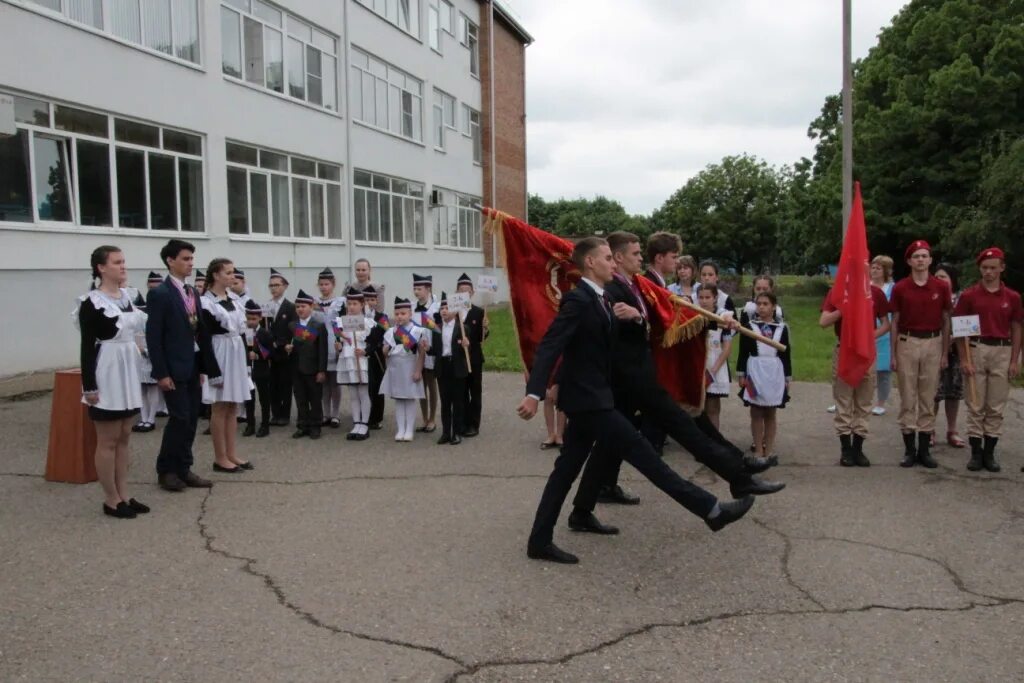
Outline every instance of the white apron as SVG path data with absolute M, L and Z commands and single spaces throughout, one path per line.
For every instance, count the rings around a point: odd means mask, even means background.
M 214 386 L 208 377 L 202 384 L 202 399 L 205 404 L 224 402 L 242 404 L 250 398 L 250 393 L 254 386 L 249 373 L 244 335 L 246 328 L 244 311 L 235 306 L 235 311 L 228 311 L 218 304 L 215 298 L 204 296 L 201 300 L 203 309 L 211 313 L 220 325 L 229 331 L 225 333 L 212 335 L 212 346 L 221 374 L 218 385 Z
M 109 318 L 116 318 L 117 333 L 112 339 L 99 341 L 96 366 L 96 383 L 99 394 L 99 400 L 94 407 L 108 411 L 122 411 L 142 408 L 142 394 L 139 369 L 141 354 L 136 341 L 137 334 L 144 333 L 147 314 L 137 309 L 124 311 L 96 290 L 78 298 L 80 303 L 89 298 L 94 307 Z M 77 328 L 78 312 L 77 306 L 73 314 Z M 88 404 L 83 396 L 82 402 Z
M 785 373 L 782 362 L 776 349 L 762 342 L 757 341 L 757 356 L 750 356 L 747 360 L 746 376 L 754 386 L 756 396 L 752 396 L 748 387 L 744 389 L 742 397 L 748 404 L 764 407 L 778 407 L 782 405 L 785 393 Z M 780 324 L 775 324 L 772 339 L 777 342 L 780 340 L 784 326 Z M 750 328 L 755 331 L 759 331 L 755 322 L 751 321 Z
M 707 353 L 706 368 L 709 372 L 723 352 L 723 328 L 719 328 L 707 331 Z M 706 387 L 706 394 L 714 396 L 727 396 L 730 388 L 730 373 L 727 359 L 713 377 L 713 382 Z M 720 310 L 719 315 L 723 314 Z
M 355 355 L 356 349 L 366 351 L 366 339 L 372 326 L 368 325 L 366 330 L 358 330 L 353 333 L 342 333 L 342 348 L 337 357 L 337 380 L 339 384 L 350 385 L 368 384 L 368 374 L 369 358 L 365 355 L 360 358 Z
M 394 334 L 397 328 L 390 328 L 385 335 L 385 349 L 387 353 L 387 368 L 380 387 L 380 394 L 393 399 L 421 399 L 425 398 L 423 381 L 414 381 L 412 377 L 416 367 L 417 359 L 417 351 L 409 352 L 402 345 L 396 345 Z M 412 337 L 418 341 L 420 337 L 424 334 L 425 328 L 410 325 Z

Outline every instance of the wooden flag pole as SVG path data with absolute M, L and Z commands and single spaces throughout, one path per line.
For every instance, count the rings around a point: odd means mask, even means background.
M 462 339 L 467 339 L 461 312 L 455 312 L 459 322 L 460 331 Z M 467 365 L 468 373 L 472 374 L 472 370 L 470 358 L 470 354 L 468 346 L 463 345 L 463 349 L 465 353 Z
M 702 315 L 710 320 L 722 325 L 727 325 L 728 321 L 723 317 L 700 307 L 679 296 L 674 295 L 670 298 L 674 302 Z M 740 334 L 766 344 L 782 352 L 786 351 L 787 347 L 779 342 L 764 336 L 746 327 L 741 326 L 737 329 Z

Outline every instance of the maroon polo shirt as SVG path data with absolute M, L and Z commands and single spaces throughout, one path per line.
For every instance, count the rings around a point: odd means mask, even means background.
M 895 284 L 892 291 L 890 303 L 891 312 L 899 315 L 898 327 L 900 332 L 931 332 L 940 331 L 943 326 L 943 313 L 952 310 L 951 292 L 948 283 L 930 275 L 925 285 L 917 285 L 909 275 Z
M 992 293 L 979 283 L 963 291 L 954 310 L 954 316 L 979 315 L 982 336 L 1009 340 L 1011 336 L 1011 323 L 1024 320 L 1024 310 L 1020 294 L 1008 287 L 1001 284 L 999 289 Z
M 874 305 L 874 315 L 876 322 L 883 319 L 889 314 L 890 310 L 889 302 L 886 298 L 884 292 L 876 286 L 871 285 L 872 300 Z M 823 302 L 821 309 L 824 312 L 833 312 L 839 309 L 832 303 L 832 292 L 835 290 L 830 290 Z M 835 334 L 838 339 L 841 335 L 842 317 L 834 325 Z

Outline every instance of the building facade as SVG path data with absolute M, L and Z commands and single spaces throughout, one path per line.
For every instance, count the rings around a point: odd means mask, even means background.
M 255 299 L 262 299 L 271 266 L 289 275 L 292 297 L 300 286 L 313 293 L 318 270 L 330 265 L 342 286 L 357 258 L 367 258 L 390 294 L 411 292 L 411 272 L 432 272 L 439 288 L 452 288 L 459 272 L 496 274 L 493 245 L 483 237 L 478 203 L 525 215 L 525 128 L 503 129 L 507 122 L 524 121 L 525 111 L 496 113 L 490 74 L 515 75 L 514 89 L 525 83 L 524 51 L 532 38 L 502 8 L 476 0 L 277 0 L 0 0 L 0 285 L 7 293 L 3 311 L 8 320 L 27 320 L 42 310 L 55 325 L 10 346 L 0 360 L 0 377 L 75 364 L 78 345 L 66 314 L 89 285 L 88 254 L 99 244 L 116 244 L 126 252 L 133 285 L 142 285 L 149 270 L 162 271 L 158 251 L 167 238 L 180 237 L 196 244 L 198 266 L 224 255 L 244 269 Z M 495 143 L 519 148 L 511 155 L 524 165 L 513 168 Z M 525 99 L 500 99 L 502 106 L 521 106 Z M 495 63 L 506 52 L 509 65 Z

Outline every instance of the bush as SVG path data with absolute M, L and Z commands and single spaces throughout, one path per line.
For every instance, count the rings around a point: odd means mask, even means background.
M 828 276 L 820 275 L 821 276 L 803 277 L 794 283 L 778 284 L 776 292 L 778 296 L 793 296 L 814 297 L 823 298 L 832 286 L 832 281 Z

